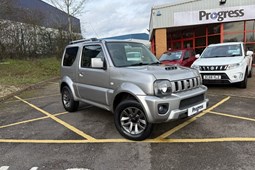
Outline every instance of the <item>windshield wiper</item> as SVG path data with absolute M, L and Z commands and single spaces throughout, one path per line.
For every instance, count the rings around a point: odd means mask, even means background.
M 148 63 L 144 63 L 140 62 L 141 63 L 137 63 L 129 65 L 127 66 L 137 66 L 148 65 Z
M 157 62 L 150 63 L 149 65 L 158 65 L 163 63 L 157 61 Z
M 233 54 L 225 57 L 230 57 L 241 56 L 237 54 Z
M 205 58 L 216 58 L 223 57 L 227 57 L 225 56 L 209 56 L 207 57 L 202 57 Z

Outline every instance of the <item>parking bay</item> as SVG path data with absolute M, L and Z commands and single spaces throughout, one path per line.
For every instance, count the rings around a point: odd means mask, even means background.
M 67 113 L 63 108 L 61 102 L 57 83 L 52 82 L 41 88 L 25 92 L 16 97 L 5 102 L 0 105 L 0 151 L 1 157 L 0 162 L 0 166 L 8 166 L 16 168 L 28 169 L 35 166 L 41 169 L 66 169 L 70 167 L 85 167 L 91 169 L 124 169 L 128 168 L 137 169 L 188 169 L 192 168 L 207 169 L 227 169 L 235 167 L 240 168 L 251 169 L 255 167 L 254 158 L 255 144 L 255 115 L 253 107 L 255 100 L 252 94 L 255 91 L 253 79 L 249 79 L 248 89 L 239 89 L 235 87 L 209 87 L 208 96 L 210 100 L 209 110 L 201 113 L 190 118 L 162 124 L 156 125 L 150 139 L 140 142 L 135 142 L 124 139 L 120 136 L 115 128 L 112 114 L 104 110 L 84 104 L 81 105 L 79 111 L 72 113 Z M 223 91 L 224 88 L 229 88 Z

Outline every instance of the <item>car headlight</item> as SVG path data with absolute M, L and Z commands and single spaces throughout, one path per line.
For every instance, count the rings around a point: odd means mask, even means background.
M 234 63 L 236 64 L 231 64 L 227 66 L 227 70 L 238 68 L 238 67 L 242 65 L 239 63 Z
M 192 65 L 191 68 L 198 70 L 199 70 L 199 66 L 197 65 Z
M 164 96 L 171 95 L 172 93 L 172 89 L 170 81 L 166 80 L 156 80 L 154 83 L 154 92 L 156 96 L 161 96 L 159 97 Z

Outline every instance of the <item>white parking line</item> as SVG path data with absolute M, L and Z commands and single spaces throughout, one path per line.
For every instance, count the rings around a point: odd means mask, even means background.
M 2 166 L 1 168 L 0 166 L 0 170 L 8 170 L 9 166 Z

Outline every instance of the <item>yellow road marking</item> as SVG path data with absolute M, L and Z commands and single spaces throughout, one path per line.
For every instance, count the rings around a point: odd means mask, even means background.
M 194 121 L 198 118 L 203 116 L 204 115 L 217 107 L 225 102 L 231 98 L 229 97 L 227 97 L 225 98 L 213 106 L 207 109 L 199 114 L 183 123 L 168 131 L 164 133 L 156 138 L 154 139 L 163 139 L 171 135 L 177 131 L 188 125 Z
M 244 120 L 253 121 L 255 122 L 255 119 L 251 118 L 244 117 L 232 115 L 230 114 L 221 113 L 212 111 L 209 112 L 209 113 L 217 115 L 225 116 L 228 117 L 240 119 Z
M 60 94 L 51 94 L 53 95 L 43 96 L 35 97 L 23 99 L 23 100 L 27 100 L 40 99 L 49 97 L 60 96 Z M 21 100 L 13 100 L 11 101 L 7 101 L 3 103 L 11 103 L 16 102 Z
M 23 121 L 10 124 L 6 125 L 0 126 L 0 130 L 1 129 L 9 127 L 18 125 L 23 124 L 24 124 L 36 121 L 45 119 L 50 118 L 49 116 L 45 116 L 43 117 L 37 118 Z M 60 113 L 54 114 L 54 116 L 57 116 L 69 113 L 67 112 L 64 112 Z
M 203 143 L 222 142 L 255 142 L 255 138 L 254 138 L 233 137 L 229 138 L 215 138 L 195 139 L 149 139 L 142 141 L 133 141 L 125 139 L 105 139 L 85 140 L 40 140 L 14 139 L 0 139 L 0 143 L 27 143 L 46 144 L 75 144 L 94 143 Z
M 70 130 L 81 136 L 85 138 L 85 139 L 92 140 L 92 141 L 96 139 L 86 134 L 73 126 L 67 123 L 51 114 L 47 112 L 32 104 L 24 100 L 17 96 L 14 97 L 16 98 L 27 104 L 31 107 L 50 117 L 52 119 L 61 124 Z

